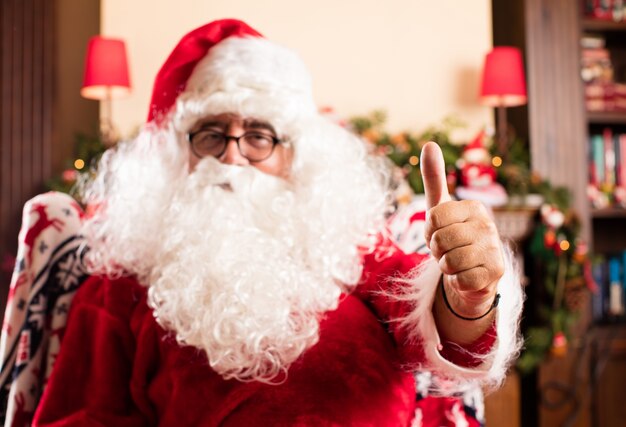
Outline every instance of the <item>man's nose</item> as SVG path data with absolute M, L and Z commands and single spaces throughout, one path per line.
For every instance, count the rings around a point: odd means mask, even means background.
M 238 146 L 237 141 L 230 139 L 227 143 L 225 151 L 219 159 L 222 163 L 226 164 L 235 165 L 248 165 L 249 161 L 243 156 L 242 156 Z

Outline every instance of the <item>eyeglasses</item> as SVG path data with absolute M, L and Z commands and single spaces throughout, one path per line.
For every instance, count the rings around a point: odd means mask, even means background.
M 235 141 L 242 156 L 253 162 L 259 162 L 265 160 L 271 156 L 276 145 L 282 142 L 280 139 L 274 136 L 258 132 L 247 132 L 238 137 L 231 136 L 209 129 L 201 129 L 197 131 L 188 133 L 188 139 L 193 153 L 200 158 L 208 156 L 219 157 L 226 151 L 227 144 L 231 140 Z

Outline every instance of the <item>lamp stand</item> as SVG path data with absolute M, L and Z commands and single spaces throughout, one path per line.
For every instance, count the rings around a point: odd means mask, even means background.
M 115 144 L 117 137 L 116 131 L 113 124 L 112 117 L 112 96 L 110 87 L 106 87 L 105 98 L 101 101 L 103 105 L 104 113 L 100 120 L 100 129 L 102 140 L 104 145 L 108 148 Z
M 506 106 L 498 105 L 497 108 L 497 144 L 498 152 L 503 161 L 507 159 L 508 155 L 508 128 L 506 110 Z

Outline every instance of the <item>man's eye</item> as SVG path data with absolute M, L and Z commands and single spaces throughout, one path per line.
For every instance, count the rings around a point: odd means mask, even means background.
M 269 145 L 273 144 L 273 140 L 270 136 L 262 134 L 252 133 L 250 134 L 246 134 L 245 138 L 247 143 L 257 146 L 262 146 Z
M 210 131 L 205 131 L 199 135 L 201 140 L 207 143 L 221 143 L 223 140 L 224 136 L 222 133 Z

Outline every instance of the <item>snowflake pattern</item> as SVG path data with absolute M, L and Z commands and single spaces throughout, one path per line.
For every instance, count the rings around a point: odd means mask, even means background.
M 85 251 L 83 238 L 77 234 L 81 218 L 75 201 L 65 194 L 57 193 L 46 193 L 35 198 L 27 203 L 20 238 L 18 254 L 14 272 L 15 279 L 22 274 L 29 278 L 24 285 L 15 290 L 16 294 L 14 300 L 8 302 L 2 335 L 0 354 L 0 421 L 5 425 L 29 425 L 38 399 L 42 392 L 60 344 L 60 338 L 64 329 L 71 299 L 82 282 L 88 277 L 82 261 Z M 33 247 L 37 248 L 32 258 L 23 256 Z M 30 215 L 35 209 L 39 215 Z

